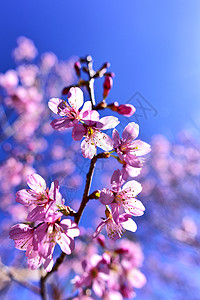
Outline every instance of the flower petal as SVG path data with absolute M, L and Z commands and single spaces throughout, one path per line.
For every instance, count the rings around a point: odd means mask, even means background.
M 114 129 L 112 135 L 112 137 L 114 141 L 114 148 L 117 148 L 121 143 L 121 141 L 119 133 L 116 129 Z
M 105 151 L 109 151 L 113 149 L 113 140 L 106 134 L 100 131 L 96 131 L 95 134 L 94 136 L 93 134 L 93 139 L 98 147 L 99 147 Z
M 68 95 L 68 102 L 70 103 L 71 107 L 72 107 L 76 110 L 74 111 L 78 111 L 78 110 L 83 104 L 83 94 L 82 90 L 78 87 L 73 87 L 71 88 L 70 89 Z
M 32 174 L 27 177 L 27 183 L 30 188 L 35 191 L 39 193 L 45 193 L 46 187 L 46 183 L 44 179 L 38 174 Z
M 56 130 L 65 130 L 67 128 L 73 127 L 73 122 L 67 117 L 62 117 L 64 118 L 56 119 L 54 120 L 50 123 L 52 127 Z
M 106 224 L 106 220 L 105 220 L 101 222 L 100 223 L 97 227 L 93 235 L 93 239 L 97 237 L 100 233 Z
M 81 124 L 76 124 L 73 128 L 72 132 L 72 136 L 73 140 L 78 141 L 80 141 L 86 133 L 87 131 L 85 127 Z
M 131 219 L 128 219 L 128 220 L 122 223 L 123 228 L 129 231 L 135 232 L 137 230 L 137 226 L 135 222 Z
M 115 128 L 120 122 L 117 117 L 111 116 L 105 116 L 107 117 L 103 117 L 98 121 L 97 126 L 97 128 L 99 128 L 103 130 L 112 129 L 110 128 Z
M 51 98 L 48 103 L 49 108 L 56 114 L 59 114 L 59 111 L 58 106 L 63 100 L 59 98 Z
M 132 181 L 129 181 L 125 184 L 124 185 L 121 192 L 119 193 L 122 195 L 126 195 L 126 197 L 132 198 L 133 196 L 133 198 L 139 194 L 142 190 L 142 185 L 138 182 L 134 180 L 130 180 Z
M 125 142 L 129 142 L 133 140 L 138 137 L 139 131 L 139 125 L 133 122 L 132 122 L 128 124 L 125 128 L 122 134 L 122 140 Z
M 107 205 L 111 204 L 114 200 L 114 195 L 112 191 L 108 189 L 104 188 L 105 189 L 101 189 L 103 190 L 101 191 L 99 200 L 103 205 Z
M 81 149 L 82 155 L 86 158 L 92 159 L 93 157 L 96 153 L 96 146 L 92 140 L 88 138 L 86 138 L 82 141 L 81 145 Z

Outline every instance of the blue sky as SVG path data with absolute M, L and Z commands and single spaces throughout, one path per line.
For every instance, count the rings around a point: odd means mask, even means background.
M 16 45 L 16 37 L 23 35 L 33 39 L 40 52 L 53 51 L 61 59 L 66 59 L 73 55 L 80 55 L 91 54 L 94 59 L 96 68 L 106 61 L 111 62 L 111 68 L 116 74 L 113 87 L 109 100 L 116 100 L 120 102 L 125 102 L 138 92 L 157 110 L 157 114 L 154 118 L 152 112 L 148 115 L 147 120 L 141 119 L 140 123 L 144 138 L 156 133 L 163 133 L 173 138 L 180 129 L 190 127 L 198 132 L 200 125 L 199 116 L 200 80 L 200 1 L 170 0 L 166 1 L 152 0 L 128 0 L 124 2 L 118 0 L 108 1 L 102 0 L 98 2 L 90 0 L 83 1 L 49 0 L 25 0 L 15 1 L 1 1 L 0 18 L 0 39 L 1 43 L 0 58 L 0 72 L 4 72 L 5 70 L 14 66 L 10 53 L 12 48 Z M 97 92 L 97 97 L 102 92 Z

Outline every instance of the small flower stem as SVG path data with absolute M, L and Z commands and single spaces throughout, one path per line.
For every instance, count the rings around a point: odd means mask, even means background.
M 94 108 L 94 107 L 96 103 L 95 104 L 94 88 L 94 79 L 95 71 L 93 69 L 93 61 L 91 56 L 87 56 L 86 59 L 88 70 L 89 79 L 88 84 L 88 89 L 90 97 L 90 98 L 92 105 L 93 110 Z

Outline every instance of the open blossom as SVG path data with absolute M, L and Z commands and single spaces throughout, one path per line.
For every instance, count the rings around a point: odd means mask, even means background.
M 103 256 L 97 255 L 98 254 L 93 254 L 90 259 L 89 261 L 85 260 L 82 263 L 83 270 L 84 272 L 82 276 L 76 276 L 74 280 L 76 287 L 80 288 L 93 286 L 92 287 L 92 288 L 98 297 L 102 297 L 106 290 L 106 283 L 109 279 L 109 270 L 108 265 L 110 261 L 109 259 L 110 259 L 108 255 L 107 254 L 103 254 Z
M 150 145 L 144 142 L 139 140 L 134 140 L 138 137 L 139 131 L 139 125 L 133 122 L 130 122 L 125 128 L 122 134 L 122 139 L 121 139 L 117 130 L 115 128 L 113 131 L 114 148 L 118 155 L 121 161 L 125 161 L 125 162 L 133 167 L 139 167 L 139 169 L 142 165 L 141 161 L 138 157 L 142 156 L 150 152 Z
M 85 137 L 86 138 L 82 141 L 81 146 L 81 150 L 84 157 L 89 158 L 91 159 L 96 153 L 97 149 L 95 148 L 99 147 L 105 151 L 109 151 L 113 149 L 113 142 L 111 138 L 106 134 L 101 131 L 101 130 L 105 130 L 116 127 L 119 123 L 119 122 L 118 118 L 112 116 L 102 117 L 100 120 L 100 114 L 96 111 L 86 111 L 84 114 L 84 124 L 77 124 L 74 128 L 74 134 L 73 136 L 74 140 L 81 140 L 84 135 Z
M 45 222 L 38 225 L 37 227 L 33 228 L 26 224 L 18 224 L 13 226 L 10 231 L 10 238 L 15 241 L 15 246 L 17 249 L 26 251 L 26 255 L 28 259 L 28 264 L 31 269 L 37 269 L 42 263 L 47 271 L 50 271 L 53 265 L 53 252 L 56 244 L 58 243 L 61 247 L 62 251 L 69 255 L 73 250 L 75 245 L 74 242 L 74 237 L 78 236 L 80 233 L 76 223 L 69 219 L 65 219 L 61 221 L 58 219 L 53 222 Z
M 104 188 L 101 192 L 100 197 L 99 199 L 101 203 L 105 205 L 109 205 L 113 203 L 117 203 L 119 207 L 122 206 L 126 212 L 130 213 L 134 216 L 139 216 L 143 215 L 145 209 L 141 201 L 137 200 L 135 197 L 142 191 L 142 187 L 140 183 L 134 180 L 128 181 L 127 183 L 123 185 L 124 181 L 123 182 L 122 175 L 120 171 L 121 170 L 116 170 L 113 174 L 111 180 L 111 190 L 109 189 Z M 121 189 L 122 184 L 123 186 Z
M 59 130 L 63 130 L 67 128 L 73 127 L 75 124 L 84 119 L 83 115 L 85 111 L 90 110 L 91 110 L 91 103 L 90 101 L 86 101 L 83 107 L 80 111 L 80 108 L 83 104 L 83 93 L 81 89 L 77 87 L 71 87 L 69 91 L 68 96 L 68 100 L 69 104 L 64 100 L 57 98 L 51 98 L 49 102 L 48 103 L 49 108 L 55 113 L 62 117 L 60 119 L 56 119 L 51 122 L 51 125 L 54 129 Z
M 59 191 L 59 186 L 58 181 L 54 181 L 51 185 L 50 190 L 46 187 L 46 183 L 44 179 L 40 175 L 36 174 L 32 174 L 27 177 L 27 183 L 31 190 L 25 189 L 20 190 L 16 194 L 16 201 L 26 206 L 30 206 L 34 207 L 32 211 L 29 214 L 27 218 L 28 221 L 41 221 L 46 220 L 52 221 L 52 217 L 53 218 L 61 217 L 63 215 L 59 212 L 55 212 L 51 213 L 54 206 L 58 205 L 63 204 L 62 196 Z
M 121 238 L 122 235 L 125 230 L 128 230 L 134 232 L 137 230 L 137 226 L 135 222 L 131 219 L 132 215 L 127 213 L 126 213 L 119 215 L 118 211 L 115 209 L 112 213 L 108 207 L 107 206 L 105 213 L 107 218 L 105 219 L 101 222 L 100 223 L 96 229 L 95 233 L 93 234 L 93 238 L 96 238 L 100 233 L 103 229 L 105 226 L 106 228 L 107 234 L 111 239 L 115 240 Z

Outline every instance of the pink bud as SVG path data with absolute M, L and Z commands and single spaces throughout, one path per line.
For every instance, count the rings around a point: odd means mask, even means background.
M 103 97 L 104 99 L 108 96 L 109 92 L 112 87 L 113 83 L 113 81 L 112 77 L 106 76 L 104 81 L 103 88 L 104 88 Z
M 74 64 L 74 68 L 78 77 L 80 77 L 80 75 L 81 65 L 79 61 L 76 61 Z
M 97 240 L 101 247 L 104 248 L 105 246 L 105 236 L 101 234 L 97 237 Z
M 70 85 L 69 87 L 65 87 L 62 91 L 63 96 L 64 95 L 67 95 L 71 87 Z
M 117 109 L 117 111 L 118 113 L 127 117 L 128 117 L 132 116 L 135 112 L 136 110 L 134 106 L 130 104 L 127 104 L 123 105 L 119 105 Z

